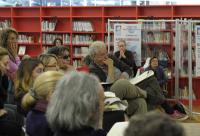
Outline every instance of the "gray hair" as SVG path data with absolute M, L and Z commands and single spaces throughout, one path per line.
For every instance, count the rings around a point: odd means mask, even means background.
M 153 112 L 149 112 L 144 115 L 139 115 L 133 116 L 130 120 L 129 125 L 125 131 L 124 136 L 162 136 L 185 136 L 185 132 L 182 126 L 179 124 L 174 120 L 173 120 L 168 116 L 164 114 Z
M 84 126 L 89 126 L 95 128 L 97 128 L 99 124 L 101 114 L 99 108 L 99 94 L 101 87 L 98 79 L 94 76 L 89 74 L 78 72 L 72 72 L 62 78 L 57 85 L 56 89 L 52 97 L 48 106 L 46 115 L 50 126 L 54 131 L 58 131 L 64 129 L 70 130 L 79 129 Z
M 96 41 L 92 43 L 89 48 L 89 54 L 91 57 L 92 59 L 95 55 L 99 50 L 99 49 L 106 48 L 106 46 L 104 42 L 100 41 Z

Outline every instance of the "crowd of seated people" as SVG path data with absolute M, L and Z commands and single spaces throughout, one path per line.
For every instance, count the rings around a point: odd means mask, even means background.
M 69 52 L 68 48 L 62 45 L 62 41 L 57 45 L 40 54 L 36 57 L 29 57 L 21 59 L 17 54 L 18 48 L 17 42 L 18 34 L 14 29 L 9 28 L 1 31 L 0 39 L 0 111 L 0 135 L 7 136 L 21 136 L 26 134 L 30 136 L 62 136 L 66 135 L 71 136 L 106 136 L 108 129 L 103 129 L 103 124 L 107 123 L 103 116 L 106 97 L 104 95 L 105 92 L 112 92 L 116 98 L 120 101 L 126 100 L 128 104 L 127 107 L 123 112 L 123 114 L 131 118 L 135 116 L 135 115 L 148 114 L 149 110 L 149 105 L 161 105 L 165 100 L 160 84 L 156 78 L 159 78 L 156 70 L 152 67 L 148 68 L 155 71 L 156 76 L 151 78 L 151 82 L 154 83 L 154 87 L 148 84 L 144 87 L 130 83 L 129 79 L 134 76 L 137 68 L 135 64 L 134 59 L 130 51 L 125 49 L 126 45 L 125 41 L 119 41 L 119 52 L 114 55 L 108 54 L 105 43 L 98 41 L 93 42 L 90 46 L 88 55 L 85 59 L 85 66 L 87 65 L 87 72 L 80 72 L 70 65 Z M 13 91 L 14 98 L 12 102 L 7 99 L 8 95 L 8 91 Z M 109 87 L 102 86 L 102 82 L 110 83 Z M 158 100 L 155 102 L 151 102 L 154 98 Z

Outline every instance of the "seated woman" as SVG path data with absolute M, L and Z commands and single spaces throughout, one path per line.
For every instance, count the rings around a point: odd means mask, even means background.
M 133 71 L 133 75 L 134 77 L 137 71 L 137 67 L 135 63 L 134 57 L 132 52 L 126 49 L 126 44 L 125 40 L 120 40 L 118 43 L 118 47 L 119 51 L 115 52 L 115 53 L 114 55 L 129 66 Z
M 22 101 L 22 107 L 25 109 L 31 109 L 28 113 L 26 121 L 26 131 L 28 135 L 33 136 L 53 136 L 53 134 L 47 123 L 45 115 L 48 103 L 54 90 L 57 83 L 61 78 L 64 74 L 62 72 L 52 71 L 47 71 L 38 76 L 35 81 L 32 88 L 29 91 L 23 98 Z
M 167 78 L 163 70 L 159 65 L 159 62 L 157 57 L 152 57 L 150 60 L 150 64 L 148 68 L 146 69 L 151 70 L 153 70 L 156 77 L 158 81 L 161 88 L 165 88 L 163 87 L 165 86 L 167 82 Z
M 15 135 L 16 136 L 20 136 L 22 131 L 21 128 L 21 124 L 17 124 L 19 123 L 15 120 L 14 121 L 14 117 L 15 115 L 11 112 L 10 108 L 9 110 L 4 108 L 4 103 L 5 103 L 7 98 L 8 80 L 8 76 L 6 75 L 7 71 L 9 68 L 9 55 L 8 51 L 4 48 L 0 47 L 0 135 L 3 136 L 11 136 Z M 13 114 L 14 116 L 12 116 Z
M 167 80 L 167 79 L 162 68 L 159 65 L 158 59 L 157 57 L 153 57 L 150 59 L 150 63 L 149 68 L 146 69 L 149 70 L 153 70 L 159 84 L 161 88 L 164 88 L 165 84 L 166 86 Z M 165 111 L 168 114 L 173 118 L 177 119 L 178 120 L 184 120 L 188 118 L 188 116 L 185 116 L 187 115 L 181 113 L 177 110 L 174 110 L 169 104 L 166 100 L 161 104 L 161 106 Z M 162 93 L 164 93 L 163 91 Z
M 102 87 L 98 80 L 95 76 L 84 73 L 78 72 L 70 72 L 68 75 L 63 77 L 59 82 L 50 100 L 47 110 L 46 114 L 48 122 L 50 126 L 55 133 L 55 136 L 106 136 L 105 131 L 101 129 L 102 127 L 102 122 L 104 106 L 104 92 Z
M 58 63 L 58 59 L 55 55 L 51 54 L 42 54 L 39 56 L 39 60 L 43 63 L 44 67 L 44 71 L 58 71 L 59 69 Z
M 18 71 L 17 70 L 17 75 L 15 83 L 15 96 L 17 105 L 17 109 L 19 113 L 23 114 L 25 117 L 28 111 L 23 109 L 21 106 L 21 102 L 23 97 L 27 92 L 28 94 L 29 89 L 32 87 L 33 83 L 33 82 L 36 78 L 38 76 L 44 71 L 44 67 L 42 63 L 39 59 L 35 58 L 27 58 L 29 59 L 25 59 L 20 63 Z
M 72 71 L 76 69 L 70 64 L 70 62 L 69 51 L 67 47 L 63 46 L 55 46 L 51 48 L 49 50 L 48 48 L 47 54 L 53 54 L 58 58 L 58 62 L 59 70 L 63 72 Z

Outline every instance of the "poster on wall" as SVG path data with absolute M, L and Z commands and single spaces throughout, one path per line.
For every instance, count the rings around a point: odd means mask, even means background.
M 200 76 L 200 25 L 196 25 L 195 30 L 195 42 L 196 40 L 195 45 L 196 46 L 195 48 L 196 50 L 195 49 L 196 63 L 196 71 L 195 69 L 196 73 L 196 76 Z
M 118 41 L 122 39 L 126 41 L 126 49 L 131 51 L 133 54 L 135 61 L 135 62 L 137 66 L 141 66 L 141 24 L 114 24 L 114 52 L 118 51 L 118 47 L 117 45 Z

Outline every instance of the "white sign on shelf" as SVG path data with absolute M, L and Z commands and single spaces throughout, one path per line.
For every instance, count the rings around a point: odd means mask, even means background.
M 200 25 L 196 25 L 195 30 L 195 42 L 196 40 L 195 44 L 196 48 L 195 49 L 196 63 L 196 71 L 195 69 L 196 73 L 196 76 L 200 76 Z

